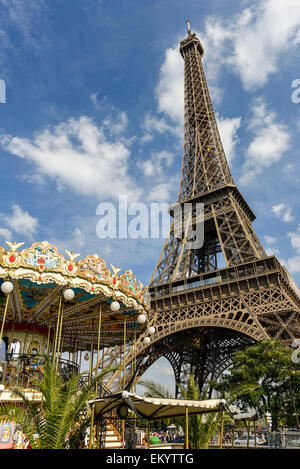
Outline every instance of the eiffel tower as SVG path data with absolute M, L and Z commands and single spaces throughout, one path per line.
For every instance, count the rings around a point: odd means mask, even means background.
M 184 142 L 181 177 L 177 203 L 173 208 L 189 203 L 192 208 L 188 216 L 178 223 L 174 216 L 170 231 L 149 284 L 153 322 L 156 332 L 147 346 L 141 339 L 137 344 L 135 353 L 139 377 L 160 357 L 166 357 L 172 365 L 176 381 L 183 383 L 188 373 L 193 372 L 201 389 L 211 379 L 216 379 L 230 365 L 232 353 L 260 340 L 270 338 L 281 341 L 289 347 L 293 340 L 300 337 L 300 292 L 288 272 L 279 262 L 275 256 L 267 256 L 252 226 L 256 216 L 235 185 L 228 165 L 220 137 L 202 63 L 204 52 L 201 42 L 191 30 L 188 22 L 188 35 L 180 44 L 180 52 L 184 61 Z M 196 249 L 192 249 L 190 242 L 200 217 L 198 206 L 205 208 L 201 213 L 204 220 L 204 243 Z M 134 358 L 130 351 L 125 362 L 129 365 Z M 219 266 L 223 259 L 223 267 Z

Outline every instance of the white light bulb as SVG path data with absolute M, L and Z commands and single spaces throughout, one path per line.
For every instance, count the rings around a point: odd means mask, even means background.
M 144 338 L 143 341 L 145 344 L 149 344 L 150 342 L 150 336 L 149 338 L 148 336 Z
M 154 334 L 156 330 L 155 331 L 155 327 L 151 326 L 148 328 L 148 332 L 151 336 L 152 335 Z
M 13 289 L 13 285 L 12 282 L 8 281 L 6 281 L 2 283 L 1 288 L 2 292 L 6 294 L 7 294 L 11 293 Z
M 140 314 L 137 318 L 137 320 L 140 324 L 144 324 L 146 321 L 146 316 L 144 314 Z
M 116 301 L 115 301 L 113 302 L 112 302 L 110 306 L 111 310 L 111 311 L 116 312 L 120 309 L 120 303 Z
M 75 294 L 73 290 L 71 289 L 66 289 L 63 294 L 64 298 L 66 301 L 70 301 L 74 298 Z

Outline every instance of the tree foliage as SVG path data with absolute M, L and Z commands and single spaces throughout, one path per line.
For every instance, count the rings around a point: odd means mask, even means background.
M 272 417 L 272 430 L 277 431 L 280 425 L 286 425 L 288 421 L 295 426 L 297 421 L 296 415 L 300 407 L 300 383 L 299 364 L 293 363 L 291 357 L 291 350 L 282 346 L 280 342 L 269 340 L 264 340 L 256 344 L 234 354 L 233 359 L 233 363 L 229 374 L 224 374 L 222 380 L 214 384 L 215 388 L 220 391 L 225 390 L 229 391 L 240 385 L 253 386 L 252 390 L 236 397 L 235 402 L 243 411 L 253 407 L 262 416 L 269 412 Z

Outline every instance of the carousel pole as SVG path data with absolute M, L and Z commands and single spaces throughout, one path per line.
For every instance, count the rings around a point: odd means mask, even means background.
M 56 369 L 58 369 L 58 365 L 60 350 L 60 345 L 62 334 L 63 317 L 64 301 L 72 301 L 75 295 L 74 291 L 72 289 L 68 288 L 63 292 L 62 298 L 61 296 L 60 299 L 60 321 L 58 318 L 58 328 L 59 332 L 58 337 L 57 354 L 56 363 Z M 63 346 L 63 340 L 62 342 L 62 348 Z M 56 353 L 56 349 L 55 347 L 55 351 Z
M 24 338 L 23 349 L 22 353 L 25 354 L 26 345 L 28 333 L 27 330 L 26 330 Z
M 61 343 L 60 352 L 59 358 L 60 360 L 62 359 L 63 349 L 64 343 L 64 339 L 62 335 L 61 339 Z
M 50 338 L 51 328 L 52 320 L 51 322 L 52 316 L 52 307 L 50 306 L 49 323 L 48 332 L 47 341 L 46 356 L 48 357 L 50 345 Z
M 121 370 L 122 358 L 122 347 L 120 344 L 119 349 L 119 361 L 120 371 L 119 378 L 119 382 L 120 392 L 122 389 L 122 374 Z
M 150 422 L 151 421 L 147 420 L 147 448 L 150 449 Z
M 5 305 L 4 313 L 3 315 L 1 328 L 0 335 L 0 345 L 2 342 L 3 335 L 5 320 L 6 322 L 6 317 L 8 309 L 8 306 L 10 298 L 10 293 L 11 293 L 13 289 L 13 285 L 11 282 L 7 281 L 1 285 L 1 291 L 7 295 Z
M 94 439 L 96 446 L 96 448 L 99 449 L 99 432 L 100 430 L 99 419 L 97 419 L 95 430 L 95 441 Z M 94 450 L 94 446 L 93 444 L 93 448 Z
M 75 362 L 77 366 L 78 364 L 78 341 L 76 338 L 75 347 Z
M 92 321 L 92 337 L 91 341 L 90 358 L 90 363 L 89 380 L 89 385 L 92 377 L 92 375 L 93 360 L 93 356 L 94 338 L 94 318 Z
M 97 350 L 97 361 L 96 374 L 96 378 L 98 378 L 99 363 L 100 344 L 101 329 L 102 313 L 102 307 L 101 303 L 99 308 L 98 327 L 98 331 Z M 98 379 L 96 381 L 96 396 L 98 396 Z
M 12 326 L 11 335 L 11 344 L 13 340 L 14 331 L 15 323 L 15 318 L 14 318 Z
M 131 376 L 133 376 L 134 370 L 134 363 L 132 359 L 131 364 Z M 134 346 L 132 343 L 131 354 L 133 358 L 134 352 Z
M 79 373 L 81 368 L 82 354 L 82 350 L 80 350 L 79 357 Z
M 125 371 L 125 367 L 126 349 L 126 318 L 125 316 L 124 323 L 124 337 L 123 354 L 123 389 L 125 388 L 126 380 Z
M 224 420 L 224 408 L 222 411 L 221 417 L 221 421 L 220 438 L 220 449 L 222 449 L 223 445 L 223 436 Z
M 11 333 L 10 346 L 10 352 L 12 355 L 13 356 L 12 346 L 13 344 L 14 326 L 15 328 L 15 316 L 13 321 Z
M 61 311 L 59 324 L 58 341 L 57 349 L 56 366 L 56 372 L 58 369 L 58 365 L 60 354 L 61 337 L 62 333 L 63 314 L 63 302 L 61 299 Z
M 52 354 L 53 356 L 53 362 L 55 362 L 55 358 L 57 345 L 58 334 L 60 323 L 60 319 L 62 303 L 62 299 L 60 295 L 59 302 L 58 312 L 56 326 L 55 339 L 54 341 Z
M 72 361 L 77 364 L 77 340 L 74 335 L 74 344 L 72 357 Z
M 99 309 L 98 326 L 98 330 L 97 349 L 97 356 L 96 375 L 96 397 L 98 397 L 98 379 L 99 361 L 100 341 L 101 328 L 102 310 L 102 306 L 101 303 Z M 92 434 L 92 445 L 94 450 L 95 448 L 95 441 L 96 439 L 93 432 Z M 93 429 L 94 419 L 94 406 L 92 409 L 92 419 L 91 430 Z M 96 429 L 96 435 L 98 431 L 98 427 Z M 98 425 L 98 421 L 97 424 Z
M 103 373 L 104 370 L 104 361 L 105 347 L 103 347 L 103 349 L 101 361 L 101 367 Z
M 188 407 L 186 407 L 185 410 L 185 449 L 188 449 L 189 447 L 189 420 Z
M 134 358 L 133 356 L 134 360 L 134 374 L 136 371 L 136 330 L 135 328 L 134 335 Z M 134 380 L 134 391 L 136 394 L 136 377 Z
M 91 415 L 90 431 L 89 438 L 89 444 L 88 449 L 92 449 L 93 438 L 94 426 L 94 405 L 92 406 Z
M 90 363 L 89 380 L 88 382 L 90 386 L 92 374 L 93 360 L 93 351 L 94 333 L 93 335 L 94 329 L 94 318 L 92 321 L 92 336 L 90 354 Z M 93 405 L 91 412 L 90 434 L 89 437 L 89 444 L 88 448 L 91 449 L 92 447 L 93 440 L 94 424 L 94 407 Z
M 249 448 L 250 432 L 250 421 L 245 420 L 245 424 L 247 429 L 247 448 Z
M 123 389 L 125 389 L 126 379 L 125 373 L 126 365 L 125 367 L 126 349 L 126 317 L 125 315 L 124 324 L 124 343 L 123 348 L 124 346 L 123 353 Z M 123 445 L 123 449 L 125 449 L 125 419 L 123 419 L 122 422 L 122 435 Z
M 89 385 L 90 385 L 92 377 L 93 361 L 93 356 L 94 336 L 94 318 L 92 321 L 92 336 L 90 354 L 90 362 L 89 381 L 88 380 Z M 93 405 L 91 412 L 90 434 L 89 437 L 89 449 L 91 449 L 92 448 L 94 432 L 94 407 Z
M 0 344 L 1 346 L 2 342 L 4 327 L 5 322 L 8 309 L 8 306 L 10 298 L 10 293 L 11 293 L 13 289 L 13 285 L 12 282 L 8 281 L 6 281 L 2 283 L 1 287 L 1 291 L 5 294 L 7 295 L 4 312 L 2 319 L 2 322 L 0 334 Z M 4 383 L 4 381 L 6 372 L 6 368 L 5 370 L 2 378 Z

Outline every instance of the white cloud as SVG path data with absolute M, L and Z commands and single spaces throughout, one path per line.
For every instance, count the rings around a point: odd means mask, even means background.
M 137 164 L 139 168 L 143 171 L 144 176 L 149 177 L 155 176 L 160 177 L 165 176 L 164 171 L 172 165 L 174 155 L 169 152 L 165 151 L 159 152 L 152 152 L 150 159 L 143 161 L 139 161 Z
M 235 118 L 222 118 L 217 115 L 216 117 L 217 119 L 219 131 L 222 142 L 226 156 L 228 161 L 231 162 L 235 156 L 235 148 L 239 141 L 237 134 L 237 130 L 241 127 L 241 117 Z
M 21 176 L 21 179 L 29 183 L 40 186 L 44 185 L 46 181 L 44 176 L 40 174 L 26 174 Z
M 290 222 L 294 220 L 294 216 L 292 214 L 292 210 L 291 208 L 287 208 L 287 209 L 283 216 L 283 221 L 286 222 Z
M 206 20 L 204 33 L 202 37 L 208 58 L 208 74 L 216 78 L 223 65 L 228 66 L 239 76 L 246 90 L 253 90 L 264 85 L 272 74 L 277 73 L 280 56 L 299 44 L 300 30 L 300 4 L 298 0 L 265 0 L 255 4 L 251 7 L 244 10 L 229 20 L 224 20 L 210 15 Z
M 267 255 L 269 256 L 276 255 L 274 256 L 279 256 L 280 252 L 277 248 L 273 247 L 270 247 L 265 249 Z
M 273 243 L 277 242 L 277 237 L 272 236 L 268 235 L 264 235 L 264 239 L 267 244 L 275 244 Z
M 86 252 L 85 248 L 88 243 L 86 234 L 80 229 L 77 226 L 73 231 L 73 232 L 70 236 L 64 239 L 55 238 L 58 233 L 54 233 L 54 237 L 52 241 L 55 246 L 62 252 L 66 249 L 68 250 L 72 250 L 78 254 L 82 249 Z M 87 227 L 87 219 L 84 219 L 83 225 L 86 230 Z M 93 241 L 89 236 L 89 245 L 92 245 Z M 91 253 L 88 251 L 89 255 Z
M 5 136 L 1 138 L 2 146 L 6 151 L 25 159 L 35 165 L 35 173 L 55 180 L 59 188 L 69 189 L 80 194 L 105 198 L 109 197 L 117 198 L 119 194 L 127 194 L 129 199 L 137 199 L 141 191 L 136 185 L 129 174 L 128 166 L 130 154 L 128 143 L 119 136 L 107 138 L 103 127 L 98 127 L 89 117 L 83 116 L 78 119 L 72 119 L 53 128 L 44 130 L 36 135 L 32 140 L 18 137 Z M 118 131 L 126 125 L 126 119 L 120 115 L 120 126 Z
M 9 29 L 14 28 L 20 31 L 25 41 L 29 43 L 32 46 L 39 47 L 41 39 L 37 41 L 36 34 L 36 25 L 47 18 L 47 6 L 44 0 L 32 0 L 29 4 L 25 4 L 22 0 L 1 0 L 2 7 L 5 13 L 2 16 L 2 22 L 8 25 Z
M 280 251 L 274 245 L 278 240 L 278 238 L 273 236 L 268 235 L 264 235 L 264 239 L 267 245 L 266 249 L 265 250 L 267 255 L 270 256 L 274 255 L 278 257 L 280 255 Z
M 98 99 L 99 91 L 95 92 L 90 94 L 90 100 L 94 107 L 98 110 L 99 110 L 101 106 L 99 101 Z
M 273 212 L 275 216 L 285 222 L 290 222 L 294 220 L 294 216 L 292 214 L 292 209 L 285 204 L 286 203 L 281 202 L 281 203 L 272 206 L 272 214 Z
M 279 217 L 281 216 L 283 212 L 286 207 L 287 206 L 283 203 L 279 203 L 279 204 L 272 206 L 272 212 L 276 215 L 274 216 Z
M 299 253 L 300 256 L 300 225 L 299 223 L 297 232 L 293 233 L 289 233 L 288 236 L 290 239 L 292 247 Z
M 106 117 L 103 121 L 103 128 L 112 136 L 121 136 L 125 132 L 128 125 L 128 118 L 126 113 L 115 108 L 111 103 L 108 97 L 104 95 L 100 100 L 99 95 L 99 91 L 91 93 L 89 97 L 91 102 L 97 111 L 100 109 L 106 113 Z
M 103 124 L 106 128 L 111 136 L 118 136 L 122 135 L 125 131 L 127 127 L 128 123 L 128 118 L 125 112 L 121 112 L 117 113 L 114 113 L 114 117 L 108 117 L 108 118 L 104 120 Z
M 181 127 L 181 133 L 183 128 L 184 106 L 184 73 L 183 60 L 178 50 L 178 46 L 175 48 L 168 48 L 165 53 L 165 60 L 160 69 L 160 73 L 159 82 L 156 89 L 156 97 L 158 101 L 158 111 L 167 115 L 175 125 Z
M 85 237 L 81 230 L 79 228 L 75 228 L 74 235 L 74 240 L 76 245 L 80 248 L 84 246 L 85 244 Z
M 168 182 L 160 183 L 154 186 L 149 192 L 146 198 L 147 201 L 160 203 L 161 202 L 166 202 L 170 204 L 172 191 L 174 190 L 174 181 L 170 181 Z
M 295 256 L 288 258 L 284 263 L 286 266 L 289 272 L 293 273 L 297 273 L 300 272 L 300 224 L 298 224 L 298 227 L 296 232 L 292 233 L 288 233 L 288 237 L 290 240 L 292 246 L 295 250 Z
M 178 131 L 177 127 L 168 124 L 165 118 L 154 116 L 149 113 L 146 113 L 144 120 L 141 126 L 144 132 L 144 133 L 141 139 L 141 143 L 143 144 L 153 140 L 153 135 L 155 131 L 160 134 L 169 133 L 177 135 Z M 181 130 L 181 134 L 183 133 Z
M 248 127 L 253 134 L 253 138 L 248 148 L 242 175 L 240 179 L 240 184 L 244 185 L 250 182 L 266 168 L 280 161 L 283 155 L 290 147 L 290 135 L 285 124 L 276 121 L 277 115 L 273 112 L 268 110 L 264 101 L 262 98 L 256 98 L 251 108 L 252 114 Z
M 9 230 L 5 228 L 0 228 L 0 237 L 4 239 L 4 240 L 11 241 L 12 237 L 12 232 Z
M 12 213 L 8 215 L 6 214 L 1 214 L 1 217 L 9 229 L 13 231 L 18 234 L 23 235 L 31 239 L 33 238 L 33 234 L 35 234 L 38 226 L 38 220 L 34 217 L 33 217 L 27 212 L 22 210 L 22 208 L 18 205 L 12 205 Z M 10 232 L 7 230 L 6 235 Z

